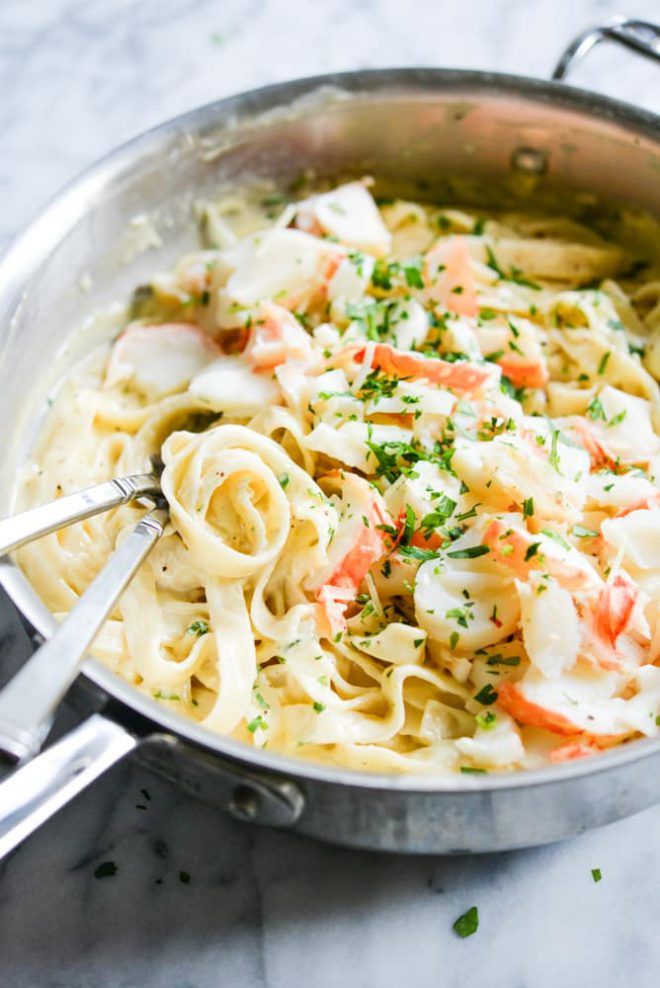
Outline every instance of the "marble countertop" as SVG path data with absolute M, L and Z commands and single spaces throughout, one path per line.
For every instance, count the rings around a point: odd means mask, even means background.
M 541 988 L 656 984 L 660 965 L 658 925 L 659 808 L 558 846 L 494 856 L 405 858 L 347 851 L 236 823 L 216 811 L 186 799 L 129 760 L 115 768 L 44 827 L 0 867 L 0 983 L 17 988 L 235 988 L 283 988 L 308 983 L 317 988 L 434 984 L 444 988 Z M 620 12 L 619 3 L 601 0 L 419 0 L 414 6 L 391 0 L 224 0 L 3 0 L 0 11 L 0 248 L 59 186 L 112 146 L 156 122 L 225 94 L 290 77 L 348 68 L 411 64 L 475 67 L 546 77 L 568 39 L 582 28 Z M 591 55 L 572 81 L 660 111 L 660 80 L 657 67 L 605 46 Z M 0 661 L 7 667 L 27 654 L 27 641 L 6 603 L 0 602 Z M 471 905 L 479 906 L 481 924 L 476 935 L 462 941 L 451 931 L 452 922 Z M 657 0 L 636 0 L 634 15 L 657 20 Z M 111 859 L 119 869 L 113 877 L 94 878 L 96 866 Z M 602 881 L 593 882 L 592 868 L 601 868 Z

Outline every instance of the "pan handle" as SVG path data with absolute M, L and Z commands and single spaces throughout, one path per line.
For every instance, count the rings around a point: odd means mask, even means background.
M 97 713 L 32 760 L 15 770 L 0 783 L 0 860 L 4 857 L 34 831 L 98 777 L 137 746 L 139 740 L 119 724 Z
M 660 26 L 642 20 L 619 17 L 615 17 L 608 23 L 588 29 L 575 38 L 563 53 L 554 70 L 552 78 L 558 81 L 564 80 L 570 71 L 597 45 L 606 40 L 613 41 L 638 54 L 649 59 L 660 62 Z
M 33 759 L 18 767 L 0 782 L 0 861 L 68 802 L 130 752 L 138 750 L 141 763 L 148 769 L 168 778 L 191 795 L 228 812 L 238 820 L 278 827 L 292 827 L 305 809 L 305 796 L 295 781 L 230 761 L 187 743 L 175 735 L 159 731 L 155 724 L 131 716 L 130 729 L 122 723 L 121 712 L 114 707 L 107 715 L 96 713 Z

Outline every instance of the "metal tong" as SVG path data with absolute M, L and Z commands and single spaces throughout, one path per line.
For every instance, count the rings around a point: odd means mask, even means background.
M 145 498 L 154 505 L 116 549 L 104 567 L 49 640 L 40 647 L 0 692 L 0 751 L 14 761 L 25 761 L 38 753 L 50 729 L 57 707 L 75 678 L 91 644 L 121 594 L 163 532 L 168 519 L 168 510 L 160 490 L 160 462 L 153 460 L 154 472 L 117 478 L 88 488 L 0 521 L 0 557 L 31 541 L 61 528 L 137 499 Z

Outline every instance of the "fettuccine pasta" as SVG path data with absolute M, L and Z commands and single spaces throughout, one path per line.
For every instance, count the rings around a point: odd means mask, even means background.
M 585 756 L 659 730 L 660 701 L 660 272 L 573 220 L 500 213 L 486 216 L 399 199 L 376 203 L 366 179 L 290 202 L 248 194 L 198 206 L 209 246 L 138 289 L 117 338 L 81 365 L 56 398 L 22 484 L 23 504 L 37 504 L 108 477 L 146 469 L 151 455 L 160 454 L 171 523 L 95 642 L 95 654 L 110 668 L 169 709 L 248 744 L 359 769 L 408 773 L 489 772 L 528 768 Z M 56 533 L 20 550 L 20 564 L 49 607 L 60 617 L 70 610 L 143 509 L 133 504 Z

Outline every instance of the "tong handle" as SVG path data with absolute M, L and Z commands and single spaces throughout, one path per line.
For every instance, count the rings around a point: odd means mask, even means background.
M 159 493 L 160 487 L 158 480 L 153 474 L 138 474 L 118 478 L 92 486 L 0 521 L 0 556 L 7 554 L 28 542 L 71 524 L 85 519 L 140 497 Z
M 76 676 L 92 642 L 119 597 L 163 531 L 168 519 L 166 507 L 156 507 L 142 519 L 118 547 L 84 594 L 47 642 L 38 649 L 0 693 L 0 751 L 14 760 L 23 760 L 34 756 L 39 750 L 50 728 L 57 707 Z
M 38 757 L 14 771 L 0 782 L 0 861 L 63 806 L 114 764 L 135 748 L 138 742 L 125 728 L 99 714 L 93 714 L 89 719 L 52 745 Z

